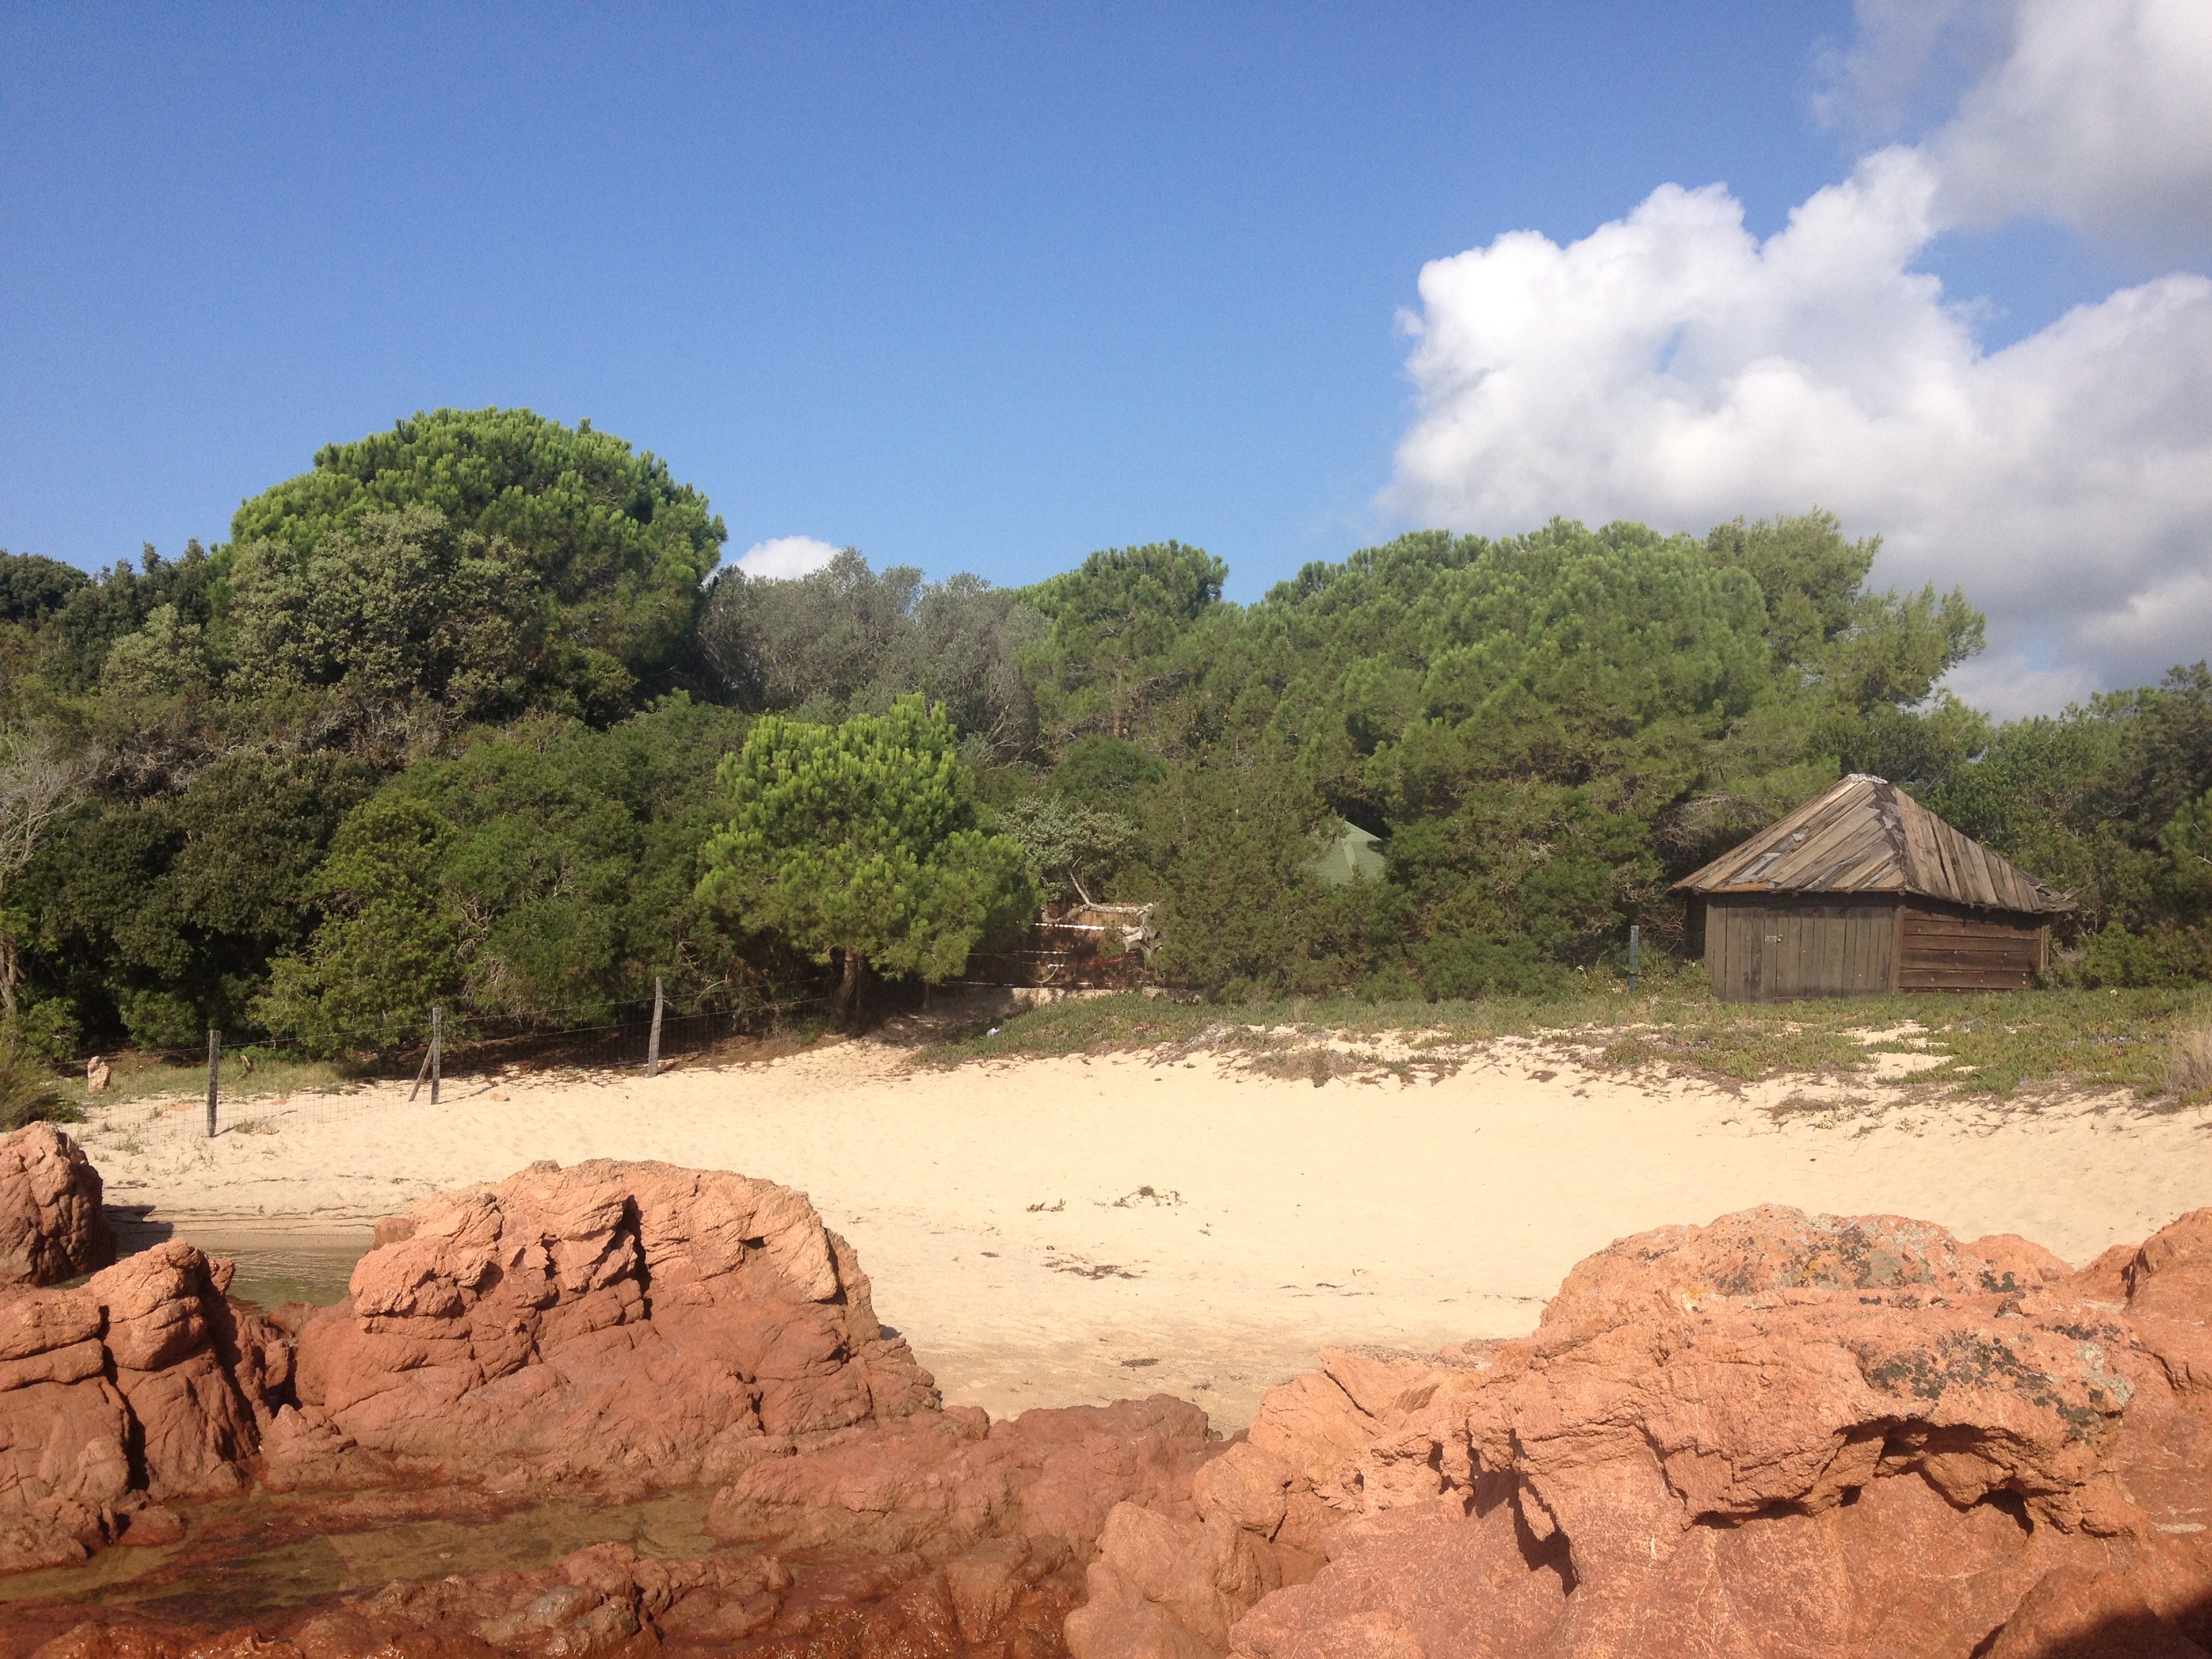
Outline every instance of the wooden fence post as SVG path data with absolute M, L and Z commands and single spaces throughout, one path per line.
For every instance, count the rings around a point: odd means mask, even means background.
M 1630 931 L 1628 945 L 1628 967 L 1627 981 L 1629 993 L 1633 995 L 1637 988 L 1640 949 L 1640 926 L 1632 924 Z
M 431 1063 L 431 1048 L 426 1045 L 425 1053 L 410 1090 L 408 1100 L 410 1104 L 418 1097 L 423 1084 L 428 1074 Z
M 217 1111 L 221 1038 L 219 1030 L 211 1027 L 208 1033 L 208 1068 L 205 1110 L 205 1132 L 207 1138 L 214 1138 L 217 1132 Z
M 656 975 L 653 1006 L 646 1070 L 648 1078 L 657 1077 L 659 1062 L 664 1000 L 662 978 Z
M 439 1103 L 440 1096 L 442 1049 L 442 1006 L 434 1006 L 432 1012 L 432 1030 L 429 1055 L 430 1101 L 433 1105 Z

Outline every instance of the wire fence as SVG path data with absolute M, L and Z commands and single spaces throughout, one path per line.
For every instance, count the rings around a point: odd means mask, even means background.
M 459 1017 L 434 1035 L 428 1021 L 420 1043 L 335 1068 L 307 1066 L 252 1050 L 227 1052 L 212 1041 L 203 1073 L 198 1055 L 178 1051 L 154 1056 L 173 1070 L 191 1067 L 194 1088 L 85 1097 L 86 1122 L 72 1133 L 89 1148 L 107 1147 L 125 1153 L 225 1135 L 269 1133 L 390 1102 L 395 1085 L 407 1084 L 410 1098 L 428 1099 L 457 1090 L 481 1097 L 489 1083 L 520 1072 L 586 1073 L 672 1068 L 786 1032 L 829 1009 L 829 998 L 818 996 L 781 1000 L 750 999 L 723 1007 L 684 1012 L 653 999 L 605 1005 L 561 1024 L 496 1017 Z

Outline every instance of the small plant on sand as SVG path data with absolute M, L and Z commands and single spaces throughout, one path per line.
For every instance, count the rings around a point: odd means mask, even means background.
M 0 1019 L 0 1132 L 11 1131 L 35 1121 L 68 1122 L 81 1121 L 83 1115 L 64 1103 L 50 1066 L 12 1018 Z
M 2164 1069 L 2166 1091 L 2186 1099 L 2212 1091 L 2212 1020 L 2179 1030 L 2172 1038 Z

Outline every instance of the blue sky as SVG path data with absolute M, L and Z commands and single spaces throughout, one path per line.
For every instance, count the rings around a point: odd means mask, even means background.
M 1948 118 L 1953 93 L 1900 125 L 1865 97 L 1837 118 L 1838 63 L 1884 45 L 1864 6 L 1718 3 L 1458 6 L 10 7 L 0 17 L 0 545 L 91 564 L 223 535 L 238 500 L 309 465 L 313 449 L 432 405 L 523 405 L 623 434 L 708 492 L 731 529 L 729 552 L 793 534 L 859 545 L 872 560 L 1028 581 L 1105 545 L 1176 536 L 1228 559 L 1234 597 L 1425 519 L 1490 531 L 1624 506 L 1572 471 L 1542 511 L 1469 484 L 1504 452 L 1455 455 L 1442 484 L 1397 457 L 1438 389 L 1408 368 L 1423 267 L 1526 228 L 1563 247 L 1631 213 L 1659 185 L 1724 184 L 1758 240 L 1887 137 L 1913 142 Z M 1911 258 L 1966 301 L 1976 349 L 1995 351 L 2202 252 L 2002 211 L 1989 224 L 1939 229 Z M 1665 488 L 1625 502 L 1664 528 L 1704 528 L 1713 501 Z

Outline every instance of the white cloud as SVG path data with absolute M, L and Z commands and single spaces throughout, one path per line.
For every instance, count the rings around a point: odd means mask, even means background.
M 1858 35 L 1846 52 L 1827 53 L 1814 108 L 1826 120 L 1888 134 L 1917 124 L 1943 181 L 1938 207 L 1947 222 L 1987 226 L 2023 212 L 2058 221 L 2138 253 L 2185 258 L 2212 245 L 2212 6 L 2190 0 L 1858 0 Z M 1932 95 L 1946 106 L 1941 118 L 1913 122 Z
M 1813 111 L 1826 125 L 1851 128 L 1878 139 L 1895 138 L 1909 126 L 1931 125 L 1948 115 L 1967 79 L 1979 79 L 2002 54 L 2018 0 L 1856 0 L 1854 38 L 1840 48 L 1830 44 L 1816 53 Z
M 789 536 L 762 541 L 752 545 L 736 562 L 738 568 L 752 577 L 771 579 L 792 579 L 804 576 L 827 565 L 841 550 L 837 546 L 810 536 Z
M 2126 156 L 2108 148 L 2068 173 L 2045 168 L 2002 198 L 2004 143 L 2041 155 L 2034 113 L 2051 89 L 2039 56 L 2063 36 L 2075 54 L 2117 53 L 2118 64 L 2082 64 L 2083 131 L 2094 131 L 2108 88 L 2142 82 L 2137 35 L 2066 30 L 2033 3 L 2019 7 L 2012 44 L 1928 146 L 1882 149 L 1795 210 L 1786 228 L 1761 243 L 1724 187 L 1661 186 L 1631 214 L 1565 247 L 1527 231 L 1424 267 L 1411 367 L 1419 412 L 1401 445 L 1388 504 L 1413 521 L 1495 533 L 1524 528 L 1553 514 L 1697 529 L 1724 518 L 1830 507 L 1854 533 L 1886 533 L 1878 580 L 1961 586 L 1991 616 L 1991 653 L 1958 677 L 1958 690 L 2002 712 L 2053 707 L 2097 686 L 2146 682 L 2212 642 L 2212 289 L 2197 275 L 2172 275 L 2116 293 L 1996 353 L 1976 345 L 1972 309 L 1948 303 L 1937 280 L 1911 265 L 1965 203 L 1992 214 L 2096 193 L 2142 203 L 2196 187 L 2162 156 L 2144 165 L 2133 198 L 2111 181 Z M 2056 8 L 2160 21 L 2164 8 L 2148 4 Z

